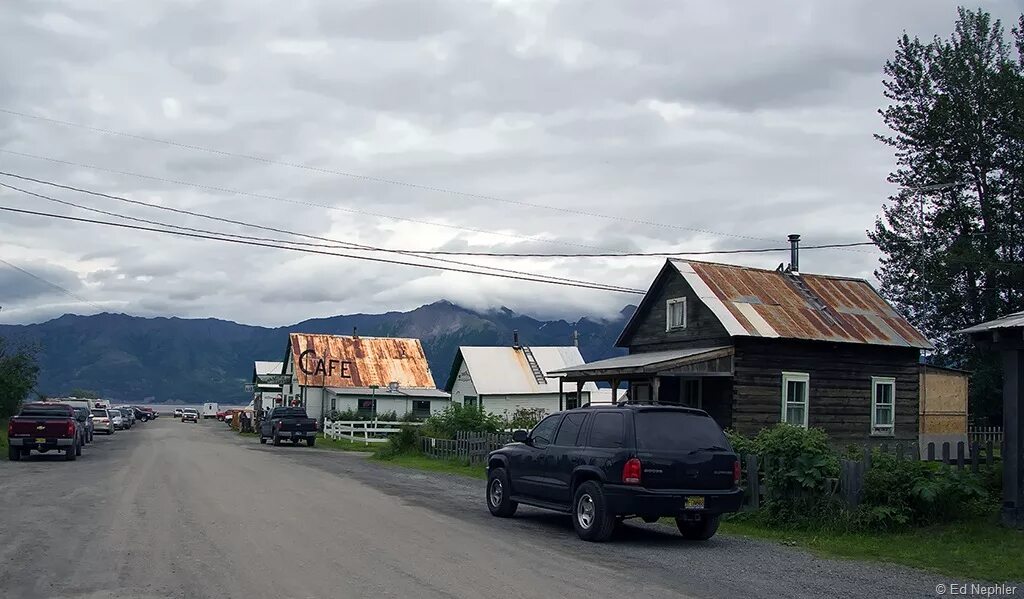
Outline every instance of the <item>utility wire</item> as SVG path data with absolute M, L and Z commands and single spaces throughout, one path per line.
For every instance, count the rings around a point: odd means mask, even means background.
M 600 249 L 595 246 L 534 236 L 502 232 L 398 216 L 364 210 L 292 199 L 266 194 L 249 192 L 216 186 L 137 173 L 38 155 L 0 148 L 1 153 L 60 164 L 148 180 L 185 186 L 203 190 L 249 197 L 355 214 L 456 230 L 570 247 Z
M 587 253 L 493 252 L 427 250 L 384 248 L 351 243 L 270 227 L 149 203 L 36 178 L 0 171 L 0 175 L 111 199 L 168 211 L 281 233 L 327 241 L 348 247 L 421 256 L 465 256 L 519 258 L 600 258 L 623 257 L 669 257 L 673 256 L 763 253 L 789 251 L 790 247 L 721 250 L 702 250 L 696 251 L 674 250 L 643 252 L 593 252 Z M 873 241 L 834 244 L 804 245 L 801 250 L 850 248 L 861 246 L 876 246 Z M 122 174 L 134 174 L 54 159 L 0 149 L 0 153 L 8 153 L 42 159 L 70 165 L 91 168 Z M 220 188 L 210 188 L 215 190 L 247 195 L 253 194 Z M 335 245 L 304 244 L 314 247 L 339 247 Z M 194 184 L 156 178 L 157 180 L 188 185 Z M 257 237 L 251 239 L 269 241 L 284 241 Z M 468 264 L 475 267 L 501 269 L 475 264 Z M 100 211 L 105 214 L 116 216 L 120 215 Z M 146 178 L 151 178 L 145 175 L 134 175 Z
M 39 194 L 11 185 L 0 183 L 3 187 L 61 204 L 114 217 L 160 226 L 213 235 L 219 235 L 257 241 L 339 249 L 353 249 L 401 254 L 433 261 L 496 271 L 511 274 L 550 279 L 576 283 L 589 283 L 582 280 L 465 262 L 430 256 L 420 256 L 413 252 L 378 247 L 348 242 L 230 219 L 187 210 L 158 205 L 104 193 L 0 171 L 0 175 L 34 182 L 55 187 L 151 208 L 163 210 L 236 225 L 275 232 L 299 237 L 331 242 L 332 245 L 303 243 L 286 240 L 241 235 L 193 228 L 134 217 L 87 206 Z M 623 290 L 632 290 L 623 286 Z
M 428 185 L 388 178 L 314 166 L 207 147 L 98 127 L 21 112 L 0 106 L 0 113 L 112 135 L 222 156 L 243 159 L 261 163 L 344 177 L 359 180 L 401 186 L 408 188 L 445 194 L 458 197 L 502 203 L 535 209 L 540 209 L 655 227 L 691 231 L 716 236 L 765 241 L 773 241 L 770 239 L 715 231 L 655 221 L 612 215 L 591 211 L 547 205 L 498 197 L 484 194 L 454 190 L 438 186 Z
M 81 297 L 62 286 L 61 286 L 46 279 L 12 263 L 0 258 L 0 262 L 13 269 L 20 272 L 25 275 L 41 282 L 73 298 L 82 303 L 88 304 L 102 312 L 106 310 L 102 307 Z
M 384 258 L 348 254 L 245 240 L 228 238 L 211 235 L 164 229 L 106 221 L 21 209 L 0 205 L 0 211 L 45 217 L 69 221 L 95 224 L 133 230 L 145 231 L 198 239 L 204 239 L 251 246 L 287 250 L 297 252 L 338 257 L 436 270 L 469 274 L 579 288 L 643 295 L 642 290 L 631 290 L 589 282 L 584 284 L 489 272 L 485 272 L 427 264 L 419 264 Z M 9 188 L 7 184 L 0 184 Z

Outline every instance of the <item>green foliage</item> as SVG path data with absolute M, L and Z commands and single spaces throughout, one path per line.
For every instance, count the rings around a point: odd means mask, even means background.
M 4 450 L 8 448 L 7 430 L 7 426 L 8 422 L 7 419 L 0 419 L 0 450 Z
M 385 422 L 398 422 L 398 416 L 396 411 L 392 410 L 393 411 L 378 413 L 377 416 L 377 420 Z
M 724 432 L 735 453 L 741 456 L 743 456 L 754 453 L 753 446 L 753 442 L 751 439 L 740 434 L 731 429 L 726 429 Z
M 333 421 L 368 421 L 372 419 L 371 415 L 367 414 L 364 414 L 352 409 L 348 409 L 344 411 L 330 410 L 326 416 L 326 420 Z
M 937 345 L 936 363 L 972 370 L 970 413 L 976 417 L 998 419 L 1001 405 L 999 363 L 955 331 L 973 324 L 1024 309 L 1024 195 L 1024 63 L 1024 15 L 1008 38 L 1001 23 L 983 10 L 960 9 L 951 36 L 920 39 L 904 34 L 898 41 L 894 56 L 885 64 L 885 95 L 889 103 L 880 112 L 891 133 L 877 138 L 895 152 L 896 164 L 888 180 L 900 187 L 868 234 L 884 254 L 877 272 L 883 294 Z
M 512 414 L 508 422 L 509 428 L 518 429 L 530 430 L 547 415 L 547 411 L 543 408 L 532 408 L 518 407 Z
M 422 434 L 429 437 L 450 439 L 455 438 L 456 432 L 465 431 L 487 433 L 496 433 L 504 428 L 505 420 L 501 417 L 487 413 L 481 407 L 467 406 L 453 403 L 444 410 L 433 414 L 426 420 L 422 428 Z
M 783 423 L 761 430 L 751 443 L 752 451 L 762 457 L 762 469 L 764 473 L 770 499 L 775 496 L 791 498 L 824 495 L 829 491 L 828 479 L 836 479 L 839 471 L 838 459 L 829 445 L 827 436 L 822 429 L 800 427 Z
M 388 441 L 383 448 L 376 452 L 376 455 L 385 459 L 399 455 L 411 455 L 420 453 L 420 433 L 417 427 L 404 425 L 400 427 L 400 431 L 388 437 Z
M 84 399 L 102 399 L 101 395 L 94 391 L 78 388 L 73 388 L 68 394 L 69 396 Z
M 0 419 L 5 419 L 17 413 L 25 399 L 34 388 L 38 379 L 39 371 L 34 350 L 27 347 L 11 348 L 4 339 L 0 338 Z

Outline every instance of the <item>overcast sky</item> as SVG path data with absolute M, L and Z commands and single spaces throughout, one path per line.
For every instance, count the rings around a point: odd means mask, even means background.
M 270 1 L 244 0 L 147 1 L 7 0 L 0 15 L 0 108 L 135 136 L 118 135 L 0 112 L 0 170 L 128 198 L 347 242 L 391 248 L 537 252 L 694 251 L 783 246 L 788 233 L 801 233 L 805 244 L 863 241 L 892 188 L 884 179 L 893 162 L 891 152 L 871 137 L 881 132 L 882 68 L 902 30 L 923 37 L 950 33 L 957 4 L 941 0 L 716 2 L 644 1 Z M 0 258 L 67 289 L 84 303 L 0 262 L 0 323 L 35 322 L 71 313 L 119 312 L 147 316 L 218 317 L 252 324 L 277 325 L 342 313 L 405 310 L 443 298 L 478 309 L 504 306 L 539 317 L 603 316 L 640 297 L 199 240 L 0 212 Z M 646 290 L 662 259 L 507 259 L 451 258 L 525 271 Z M 259 237 L 294 238 L 2 177 L 1 182 L 98 209 L 184 226 Z M 872 278 L 878 255 L 871 249 L 804 251 L 801 270 Z M 0 188 L 0 205 L 107 220 L 117 220 Z M 774 267 L 787 255 L 712 255 L 716 261 Z M 1009 23 L 1024 9 L 1018 1 L 981 3 Z

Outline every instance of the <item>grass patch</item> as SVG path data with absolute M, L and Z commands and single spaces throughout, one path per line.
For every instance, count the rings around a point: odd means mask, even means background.
M 373 452 L 377 449 L 372 444 L 368 446 L 366 444 L 343 439 L 333 439 L 324 437 L 322 433 L 318 433 L 315 446 L 333 450 L 363 452 Z
M 8 419 L 0 419 L 0 449 L 6 449 L 8 445 L 7 431 Z
M 483 480 L 486 480 L 486 468 L 482 465 L 470 465 L 460 462 L 436 459 L 416 454 L 400 454 L 391 456 L 376 455 L 371 459 L 387 464 L 426 471 L 455 474 Z
M 729 520 L 722 523 L 720 531 L 724 533 L 770 540 L 806 548 L 824 556 L 891 563 L 929 570 L 947 575 L 996 582 L 1024 580 L 1024 532 L 999 527 L 994 521 L 982 520 L 937 525 L 898 533 L 829 533 L 814 531 L 772 528 L 750 520 Z

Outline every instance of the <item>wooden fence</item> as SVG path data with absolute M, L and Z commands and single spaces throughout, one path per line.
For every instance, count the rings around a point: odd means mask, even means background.
M 368 421 L 326 421 L 324 425 L 324 436 L 333 439 L 342 439 L 357 442 L 362 442 L 366 445 L 377 443 L 386 443 L 388 436 L 399 432 L 406 426 L 422 426 L 422 423 L 412 422 L 400 422 L 372 420 Z
M 473 464 L 483 464 L 490 452 L 500 448 L 511 441 L 511 434 L 504 433 L 488 434 L 469 432 L 458 432 L 455 439 L 442 439 L 427 437 L 421 438 L 421 448 L 424 454 L 434 458 L 456 460 Z
M 973 443 L 985 443 L 990 441 L 998 445 L 1002 443 L 1003 439 L 1003 429 L 1000 427 L 978 427 L 970 426 L 967 432 L 968 440 Z

